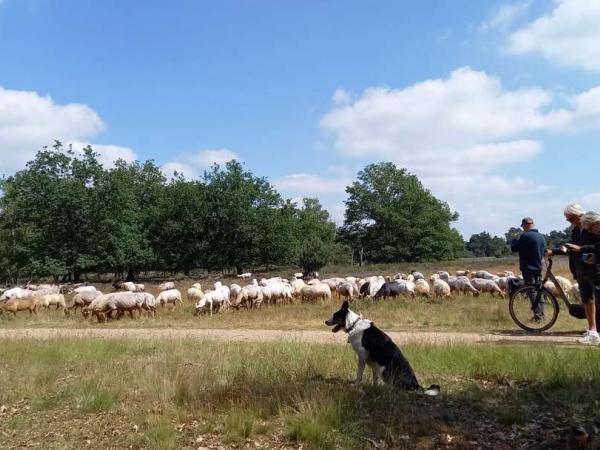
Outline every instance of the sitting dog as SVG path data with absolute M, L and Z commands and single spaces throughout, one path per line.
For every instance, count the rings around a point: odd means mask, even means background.
M 373 381 L 376 385 L 380 377 L 388 384 L 404 390 L 419 390 L 430 396 L 437 396 L 440 392 L 440 385 L 431 385 L 427 390 L 420 386 L 413 370 L 408 361 L 388 335 L 379 329 L 369 320 L 363 318 L 349 309 L 348 301 L 344 301 L 340 310 L 334 313 L 331 319 L 324 322 L 328 326 L 333 326 L 332 332 L 337 332 L 342 329 L 348 333 L 348 341 L 358 355 L 358 365 L 356 379 L 356 384 L 360 385 L 366 364 L 371 367 L 373 375 Z

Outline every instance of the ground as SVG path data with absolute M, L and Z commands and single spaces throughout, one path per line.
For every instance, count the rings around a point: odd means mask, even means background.
M 576 346 L 576 337 L 583 329 L 583 321 L 573 319 L 563 310 L 552 333 L 529 337 L 518 331 L 508 315 L 506 299 L 486 297 L 457 297 L 447 300 L 398 299 L 379 302 L 355 301 L 351 307 L 373 320 L 393 337 L 411 362 L 422 384 L 441 383 L 442 395 L 436 398 L 371 386 L 369 378 L 358 388 L 352 385 L 357 360 L 343 333 L 333 334 L 322 323 L 337 307 L 339 302 L 270 306 L 258 311 L 231 311 L 213 316 L 193 317 L 193 305 L 159 312 L 157 318 L 126 319 L 102 325 L 57 311 L 42 311 L 35 317 L 0 318 L 0 380 L 0 448 L 148 448 L 152 449 L 249 448 L 361 449 L 366 448 L 480 448 L 509 449 L 541 444 L 546 448 L 584 448 L 570 427 L 595 419 L 600 400 L 600 349 Z

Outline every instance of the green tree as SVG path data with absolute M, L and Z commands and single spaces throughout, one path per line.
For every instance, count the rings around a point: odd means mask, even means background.
M 345 189 L 349 196 L 346 202 L 346 209 L 344 227 L 346 235 L 353 235 L 363 248 L 366 259 L 375 262 L 446 260 L 454 259 L 463 255 L 464 243 L 460 234 L 449 225 L 458 219 L 458 214 L 451 211 L 448 205 L 434 197 L 431 192 L 424 188 L 418 178 L 403 169 L 397 168 L 392 162 L 369 165 L 359 172 L 357 180 Z
M 296 240 L 297 252 L 297 263 L 303 270 L 306 273 L 319 270 L 328 263 L 335 245 L 336 231 L 335 223 L 331 221 L 328 211 L 323 209 L 318 199 L 314 198 L 304 198 L 302 207 L 298 210 L 298 220 Z
M 505 238 L 495 236 L 493 237 L 487 232 L 482 232 L 477 234 L 472 235 L 466 245 L 466 249 L 475 257 L 489 257 L 493 256 L 497 257 L 510 254 L 510 248 L 507 244 Z

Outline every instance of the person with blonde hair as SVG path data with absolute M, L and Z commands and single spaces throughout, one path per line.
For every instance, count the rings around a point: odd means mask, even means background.
M 573 237 L 577 237 L 580 241 L 565 244 L 570 251 L 570 257 L 574 262 L 577 279 L 588 322 L 588 330 L 584 336 L 579 342 L 586 344 L 600 344 L 600 337 L 597 330 L 596 315 L 597 306 L 600 302 L 600 267 L 598 263 L 600 259 L 600 214 L 593 212 L 589 212 L 581 215 L 572 222 L 574 224 Z M 575 228 L 579 228 L 579 234 L 575 233 Z M 565 209 L 565 217 L 568 214 Z

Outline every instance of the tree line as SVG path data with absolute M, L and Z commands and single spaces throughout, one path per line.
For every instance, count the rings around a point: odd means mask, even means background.
M 466 256 L 481 257 L 497 257 L 506 256 L 511 254 L 511 242 L 521 234 L 521 229 L 512 226 L 502 237 L 498 236 L 492 236 L 486 231 L 472 235 L 466 243 Z M 571 229 L 568 227 L 563 230 L 554 230 L 549 233 L 544 235 L 548 248 L 552 248 L 570 241 L 571 237 Z
M 256 176 L 237 161 L 209 167 L 199 179 L 189 180 L 176 173 L 168 180 L 154 161 L 134 162 L 116 161 L 113 167 L 104 167 L 90 145 L 78 154 L 57 140 L 52 147 L 40 150 L 24 169 L 0 180 L 0 281 L 13 283 L 29 279 L 52 278 L 57 281 L 78 281 L 87 273 L 111 274 L 114 278 L 134 278 L 143 272 L 157 271 L 188 274 L 196 270 L 233 272 L 296 266 L 306 272 L 316 270 L 328 263 L 336 264 L 451 260 L 464 256 L 465 244 L 460 234 L 452 225 L 459 216 L 424 187 L 415 175 L 389 162 L 368 165 L 358 173 L 356 180 L 347 187 L 345 221 L 338 228 L 317 198 L 305 198 L 299 205 L 283 197 L 264 177 Z

